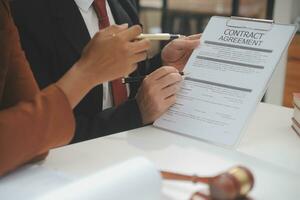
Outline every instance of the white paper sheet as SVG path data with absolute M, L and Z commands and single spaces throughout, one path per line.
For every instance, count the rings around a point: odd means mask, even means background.
M 294 25 L 283 25 L 231 19 L 224 17 L 212 17 L 202 36 L 200 46 L 194 51 L 187 64 L 185 70 L 186 76 L 181 89 L 177 96 L 177 103 L 172 107 L 159 119 L 154 124 L 155 126 L 221 145 L 226 146 L 233 146 L 237 144 L 240 138 L 242 131 L 247 121 L 265 92 L 268 83 L 281 56 L 291 40 L 296 28 Z
M 44 196 L 39 199 L 44 200 L 51 200 L 55 199 L 72 200 L 81 200 L 85 199 L 90 200 L 97 200 L 101 199 L 106 200 L 159 200 L 161 197 L 161 178 L 159 173 L 155 166 L 147 160 L 143 158 L 136 158 L 109 168 L 89 177 L 76 182 Z
M 44 194 L 57 189 L 70 183 L 74 180 L 74 178 L 53 170 L 46 169 L 42 167 L 35 165 L 29 165 L 24 167 L 23 167 L 16 171 L 4 177 L 0 178 L 0 199 L 7 200 L 30 200 L 35 199 L 39 197 Z

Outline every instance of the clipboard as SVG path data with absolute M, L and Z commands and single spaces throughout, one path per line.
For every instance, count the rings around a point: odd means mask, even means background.
M 260 19 L 250 18 L 242 17 L 232 16 L 227 20 L 226 24 L 228 27 L 239 28 L 247 28 L 251 30 L 252 30 L 268 31 L 272 29 L 274 22 L 275 24 L 274 20 Z
M 245 132 L 248 122 L 266 91 L 272 76 L 282 56 L 289 45 L 297 29 L 297 25 L 287 24 L 278 24 L 271 20 L 267 20 L 237 17 L 229 17 L 213 16 L 210 20 L 201 38 L 200 45 L 193 53 L 188 61 L 184 70 L 188 76 L 186 76 L 180 92 L 178 93 L 176 104 L 172 107 L 159 119 L 154 124 L 154 126 L 183 135 L 228 148 L 237 148 Z

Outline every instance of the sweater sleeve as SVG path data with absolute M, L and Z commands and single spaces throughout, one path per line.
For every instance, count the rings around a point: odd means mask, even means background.
M 13 169 L 25 163 L 46 152 L 50 149 L 56 147 L 66 144 L 72 139 L 75 125 L 71 109 L 69 104 L 66 98 L 60 89 L 55 86 L 51 86 L 36 94 L 32 100 L 21 102 L 14 106 L 0 111 L 0 175 Z

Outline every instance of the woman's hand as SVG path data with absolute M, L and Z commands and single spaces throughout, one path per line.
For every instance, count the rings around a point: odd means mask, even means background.
M 126 23 L 125 25 L 117 25 L 111 26 L 97 33 L 85 48 L 80 59 L 56 84 L 58 86 L 63 90 L 69 100 L 70 104 L 74 108 L 87 93 L 91 89 L 97 85 L 107 81 L 113 80 L 129 74 L 135 70 L 138 62 L 145 60 L 147 55 L 147 51 L 150 47 L 149 41 L 145 40 L 134 40 L 141 34 L 142 30 L 140 26 L 134 26 L 129 29 Z
M 89 79 L 94 80 L 96 85 L 101 83 L 115 79 L 129 74 L 135 70 L 138 63 L 146 59 L 147 51 L 150 47 L 150 43 L 146 40 L 136 41 L 137 36 L 141 34 L 142 30 L 140 26 L 134 26 L 130 28 L 129 29 L 127 24 L 119 26 L 115 25 L 101 31 L 96 34 L 86 47 L 83 52 L 81 59 L 76 63 L 75 67 L 88 77 Z

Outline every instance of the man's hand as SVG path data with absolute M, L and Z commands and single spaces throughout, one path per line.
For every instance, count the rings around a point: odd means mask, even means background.
M 170 66 L 172 66 L 176 68 L 180 71 L 182 71 L 188 60 L 192 52 L 200 43 L 200 34 L 196 34 L 198 35 L 193 35 L 188 37 L 177 39 L 172 41 L 167 45 L 166 45 L 162 51 L 162 57 L 163 65 Z
M 145 78 L 138 92 L 136 97 L 139 108 L 142 116 L 143 124 L 145 125 L 153 122 L 157 119 L 164 113 L 166 112 L 168 108 L 174 104 L 176 100 L 176 95 L 175 97 L 176 92 L 180 89 L 180 83 L 183 79 L 179 72 L 176 68 L 172 67 L 161 67 Z

